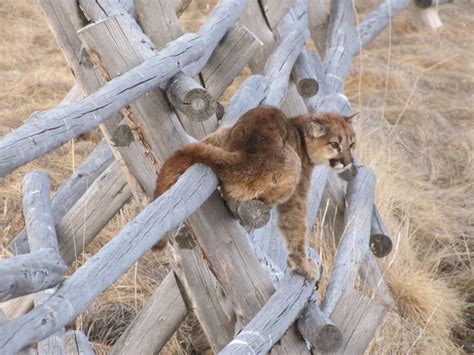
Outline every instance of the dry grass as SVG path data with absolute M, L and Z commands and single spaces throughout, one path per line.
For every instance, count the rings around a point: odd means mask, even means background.
M 383 263 L 386 278 L 397 305 L 399 314 L 388 317 L 371 347 L 370 353 L 452 353 L 473 352 L 473 317 L 472 304 L 474 297 L 473 256 L 474 242 L 473 158 L 474 128 L 474 66 L 472 61 L 474 29 L 470 14 L 474 9 L 473 4 L 450 4 L 442 6 L 440 14 L 445 26 L 437 32 L 415 30 L 405 13 L 392 24 L 391 44 L 387 30 L 354 60 L 353 73 L 346 83 L 346 92 L 353 104 L 353 110 L 362 112 L 357 128 L 359 140 L 357 154 L 360 160 L 373 168 L 377 176 L 377 203 L 394 240 L 395 250 Z M 48 108 L 58 103 L 72 85 L 74 81 L 37 7 L 25 0 L 1 0 L 0 8 L 0 136 L 18 126 L 33 111 Z M 156 255 L 149 254 L 100 297 L 70 326 L 85 330 L 99 352 L 105 352 L 132 318 L 166 273 L 166 261 Z M 0 180 L 1 241 L 4 246 L 22 227 L 20 188 L 22 176 L 31 169 L 45 169 L 52 178 L 54 188 L 68 177 L 93 148 L 94 141 L 84 140 L 70 143 Z M 180 354 L 205 351 L 206 347 L 195 320 L 191 317 L 172 339 L 163 353 Z M 139 211 L 135 204 L 129 204 L 116 216 L 87 249 L 84 259 L 95 252 Z M 187 29 L 196 28 L 210 9 L 204 1 L 195 1 L 192 8 L 181 18 Z M 322 252 L 328 269 L 333 251 L 330 234 L 326 233 Z M 74 265 L 73 270 L 81 265 L 82 259 Z M 387 69 L 389 50 L 391 63 Z

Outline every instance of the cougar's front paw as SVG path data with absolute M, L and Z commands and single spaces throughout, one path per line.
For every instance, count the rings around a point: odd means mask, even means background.
M 312 281 L 320 279 L 320 273 L 319 269 L 313 261 L 306 257 L 296 257 L 290 255 L 288 259 L 288 265 L 290 269 L 299 274 L 303 276 L 308 280 Z

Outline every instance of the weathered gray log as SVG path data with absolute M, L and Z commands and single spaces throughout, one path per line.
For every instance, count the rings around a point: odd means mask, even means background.
M 177 227 L 182 220 L 186 218 L 200 206 L 214 190 L 217 185 L 217 180 L 209 168 L 197 165 L 190 168 L 184 175 L 194 181 L 195 190 L 189 188 L 189 184 L 183 184 L 184 179 L 180 179 L 174 186 L 140 213 L 135 220 L 125 226 L 118 235 L 91 258 L 68 279 L 63 284 L 54 295 L 43 304 L 24 315 L 9 321 L 0 327 L 0 353 L 11 353 L 52 334 L 83 311 L 103 290 L 109 286 L 119 277 L 170 230 Z M 107 267 L 114 264 L 113 268 Z
M 167 43 L 172 41 L 178 37 L 184 34 L 179 22 L 176 10 L 171 7 L 169 3 L 175 1 L 163 0 L 136 0 L 134 2 L 138 17 L 138 22 L 144 33 L 147 33 L 152 43 L 160 47 L 162 43 Z M 162 21 L 161 18 L 174 18 L 174 21 Z
M 237 23 L 228 32 L 219 44 L 210 58 L 208 62 L 201 71 L 201 76 L 209 93 L 215 98 L 220 97 L 227 87 L 231 84 L 234 79 L 248 63 L 262 46 L 260 40 L 250 31 L 245 27 Z
M 292 76 L 296 84 L 298 92 L 301 96 L 306 97 L 311 97 L 317 94 L 319 87 L 318 81 L 315 78 L 314 70 L 309 64 L 309 60 L 307 60 L 303 57 L 310 56 L 306 49 L 303 49 L 296 61 L 292 71 Z
M 271 284 L 264 273 L 258 266 L 258 262 L 252 252 L 240 228 L 233 223 L 229 215 L 222 207 L 222 201 L 215 193 L 192 217 L 190 221 L 193 226 L 193 230 L 200 239 L 200 244 L 205 248 L 215 273 L 235 308 L 238 319 L 243 323 L 249 321 L 259 308 L 271 294 L 272 289 Z M 178 145 L 189 141 L 185 136 L 184 132 L 171 121 L 167 123 L 163 114 L 159 116 L 162 122 L 151 121 L 154 126 L 147 125 L 147 132 L 158 141 L 154 153 L 158 156 L 168 156 Z M 100 53 L 104 64 L 111 66 L 107 69 L 111 74 L 121 70 L 113 65 L 123 65 L 123 62 L 115 63 L 117 56 L 111 56 L 110 53 L 122 53 L 121 58 L 130 58 L 125 54 L 129 47 L 106 51 L 105 49 L 120 43 L 112 43 L 106 38 L 98 39 L 102 34 L 98 31 L 93 34 L 88 33 L 88 48 L 94 47 L 95 52 Z M 141 106 L 141 110 L 145 109 L 150 113 L 150 117 L 155 117 L 157 110 L 152 110 L 154 99 L 149 107 Z M 221 235 L 222 240 L 218 243 L 211 235 Z M 227 243 L 234 244 L 236 248 L 224 248 Z M 122 27 L 119 33 L 126 34 L 128 29 Z M 234 288 L 235 283 L 240 285 L 240 291 Z M 110 57 L 106 63 L 104 59 L 108 53 Z M 145 97 L 150 100 L 151 94 Z M 167 108 L 163 106 L 162 109 L 166 112 Z M 161 141 L 159 137 L 165 137 Z M 173 120 L 171 114 L 169 119 Z
M 198 32 L 198 34 L 202 39 L 206 48 L 206 53 L 195 62 L 183 69 L 183 72 L 189 76 L 193 77 L 199 73 L 208 61 L 218 43 L 237 20 L 244 9 L 246 2 L 245 0 L 222 0 L 219 4 L 211 13 L 203 25 Z
M 384 257 L 388 255 L 392 249 L 392 242 L 389 236 L 388 237 L 388 232 L 379 213 L 377 208 L 374 205 L 372 220 L 371 224 L 370 241 L 370 248 L 373 254 L 377 257 Z
M 265 98 L 269 89 L 269 83 L 265 76 L 259 75 L 252 75 L 242 84 L 236 94 L 231 99 L 220 124 L 220 126 L 231 126 L 235 124 L 242 115 L 253 108 L 257 107 Z
M 49 177 L 43 172 L 37 171 L 26 174 L 22 183 L 23 209 L 27 233 L 29 237 L 29 242 L 30 250 L 34 252 L 43 249 L 50 248 L 58 252 L 58 244 L 54 221 L 52 214 L 51 202 L 49 195 L 51 186 Z
M 102 0 L 97 2 L 85 0 L 81 0 L 80 2 L 85 14 L 96 22 L 111 16 L 122 15 L 124 21 L 128 22 L 127 26 L 129 30 L 136 34 L 136 40 L 143 49 L 143 52 L 146 52 L 145 46 L 152 52 L 155 45 L 160 48 L 183 34 L 176 14 L 170 6 L 163 1 L 140 1 L 136 3 L 136 8 L 144 29 L 151 37 L 145 36 L 133 18 L 127 15 L 123 8 L 115 1 Z M 190 119 L 197 121 L 205 121 L 214 114 L 216 105 L 215 101 L 209 93 L 198 83 L 193 79 L 186 75 L 179 73 L 170 80 L 167 85 L 163 85 L 166 89 L 167 95 L 173 106 L 181 111 Z M 149 16 L 158 12 L 161 16 Z
M 227 201 L 227 205 L 230 210 L 234 216 L 238 219 L 240 223 L 244 228 L 248 230 L 257 229 L 262 227 L 266 225 L 270 219 L 272 207 L 259 200 L 251 200 L 242 202 Z
M 67 268 L 62 260 L 54 250 L 49 248 L 35 252 L 8 258 L 0 262 L 0 301 L 5 301 L 17 297 L 37 292 L 54 286 L 62 281 L 67 271 Z
M 264 13 L 265 17 L 268 22 L 268 26 L 272 29 L 274 29 L 280 21 L 283 16 L 288 13 L 288 12 L 293 5 L 294 0 L 287 0 L 279 1 L 277 5 L 270 0 L 259 0 L 262 9 Z
M 185 296 L 189 309 L 193 311 L 199 321 L 200 325 L 206 336 L 212 349 L 216 352 L 223 348 L 234 337 L 235 320 L 235 315 L 230 304 L 226 298 L 217 281 L 210 270 L 202 252 L 194 240 L 187 227 L 181 226 L 177 233 L 172 240 L 172 247 L 170 248 L 171 262 Z
M 79 103 L 57 107 L 50 110 L 34 113 L 25 124 L 7 135 L 0 140 L 0 176 L 4 176 L 18 167 L 54 149 L 74 137 L 91 129 L 132 101 L 171 77 L 188 64 L 195 61 L 203 55 L 203 43 L 199 36 L 191 34 L 186 34 L 137 67 L 109 82 L 102 88 Z
M 438 10 L 436 6 L 432 7 L 423 8 L 417 5 L 415 0 L 414 2 L 410 4 L 410 10 L 409 8 L 410 17 L 412 21 L 416 28 L 420 29 L 427 28 L 435 29 L 441 27 L 443 24 L 438 14 Z
M 173 272 L 170 272 L 163 280 L 160 285 L 146 303 L 112 348 L 110 353 L 114 355 L 120 354 L 125 355 L 133 353 L 142 354 L 147 354 L 158 353 L 185 318 L 188 312 L 177 283 Z
M 271 348 L 283 335 L 298 316 L 312 293 L 315 282 L 309 282 L 299 275 L 293 273 L 285 277 L 275 292 L 254 318 L 219 354 L 263 354 L 268 352 Z
M 168 83 L 166 90 L 168 98 L 173 106 L 185 114 L 190 119 L 197 121 L 205 121 L 215 113 L 217 106 L 216 100 L 199 84 L 193 79 L 181 73 L 172 78 Z
M 82 331 L 75 330 L 71 330 L 65 333 L 63 340 L 64 348 L 64 355 L 94 355 L 95 353 L 92 348 L 86 336 Z
M 280 39 L 280 41 L 276 44 L 276 48 L 268 60 L 265 69 L 265 75 L 272 83 L 264 101 L 264 105 L 281 106 L 287 92 L 288 82 L 291 71 L 298 56 L 304 47 L 305 41 L 309 36 L 309 32 L 305 26 L 304 28 L 304 21 L 301 21 L 302 25 Z
M 312 39 L 317 49 L 320 58 L 323 59 L 325 58 L 326 48 L 326 42 L 328 29 L 329 19 L 329 12 L 325 0 L 311 0 L 309 7 L 309 27 Z
M 306 40 L 309 36 L 307 17 L 306 13 L 308 5 L 308 1 L 296 1 L 294 9 L 284 16 L 280 22 L 278 31 L 281 38 L 277 43 L 274 51 L 269 57 L 265 67 L 265 77 L 269 83 L 268 89 L 263 104 L 277 107 L 281 106 L 285 97 L 287 91 L 290 74 L 296 60 L 303 49 Z M 230 208 L 233 213 L 247 230 L 254 228 L 261 228 L 270 220 L 270 208 L 259 201 L 250 201 L 243 204 L 239 203 L 230 204 Z M 298 12 L 296 16 L 292 12 Z
M 77 0 L 66 0 L 59 2 L 52 0 L 38 0 L 41 6 L 45 16 L 77 80 L 86 95 L 94 93 L 106 83 L 109 79 L 103 71 L 95 72 L 94 68 L 100 68 L 100 63 L 96 55 L 88 56 L 76 32 L 83 28 L 85 15 L 81 12 Z M 153 157 L 148 148 L 143 142 L 142 133 L 133 126 L 133 122 L 129 118 L 129 110 L 122 109 L 120 114 L 115 114 L 98 125 L 108 142 L 116 160 L 120 162 L 128 182 L 131 187 L 137 202 L 141 205 L 148 204 L 146 193 L 153 193 L 146 190 L 146 180 L 151 179 L 156 179 L 156 168 L 150 169 L 149 161 L 154 162 Z M 133 130 L 135 139 L 128 146 L 115 145 L 114 140 L 119 124 L 123 124 L 122 114 L 127 118 L 127 122 Z
M 345 289 L 351 288 L 358 269 L 369 248 L 369 244 L 371 221 L 373 210 L 373 206 L 375 183 L 375 179 L 374 175 L 370 169 L 365 167 L 361 167 L 356 176 L 348 185 L 347 194 L 347 205 L 344 216 L 344 233 L 336 253 L 335 260 L 332 267 L 324 300 L 322 306 L 322 310 L 329 315 L 334 311 L 336 304 L 341 297 Z
M 189 6 L 191 2 L 191 0 L 173 0 L 169 2 L 169 7 L 171 7 L 178 16 L 179 17 Z M 137 18 L 137 10 L 135 9 L 135 5 L 134 0 L 117 0 L 121 7 L 123 7 L 133 18 Z
M 86 192 L 68 212 L 64 216 L 57 225 L 57 229 L 60 253 L 65 262 L 69 264 L 73 261 L 82 253 L 84 249 L 95 237 L 109 221 L 122 207 L 131 198 L 131 192 L 126 180 L 117 162 L 114 162 L 96 179 Z
M 87 245 L 118 211 L 131 197 L 131 192 L 117 162 L 114 162 L 92 183 L 90 187 L 71 209 L 66 213 L 56 226 L 58 236 L 61 255 L 66 264 L 70 264 L 84 249 Z M 14 299 L 1 305 L 11 318 L 17 317 L 26 312 L 30 309 L 33 303 L 33 298 L 29 296 Z
M 400 14 L 403 9 L 407 8 L 411 1 L 412 0 L 406 0 L 392 1 L 389 0 L 385 1 L 369 14 L 365 20 L 356 28 L 356 33 L 360 36 L 360 40 L 356 40 L 353 44 L 352 51 L 355 56 L 361 49 L 366 47 L 383 29 L 387 26 L 388 22 L 392 20 Z
M 57 238 L 49 195 L 50 191 L 50 181 L 48 176 L 42 172 L 31 172 L 26 175 L 23 180 L 22 190 L 23 200 L 23 208 L 25 219 L 26 228 L 30 250 L 34 252 L 46 249 L 50 249 L 54 250 L 59 258 L 58 238 Z M 37 346 L 39 355 L 51 354 L 58 355 L 62 355 L 61 338 L 64 332 L 64 328 L 60 330 L 46 339 L 39 342 Z M 38 306 L 51 296 L 55 289 L 49 289 L 35 294 L 34 300 L 35 306 Z M 63 263 L 65 270 L 67 270 L 67 266 Z

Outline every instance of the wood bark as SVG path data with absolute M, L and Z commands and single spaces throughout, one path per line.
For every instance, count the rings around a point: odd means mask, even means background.
M 111 350 L 111 355 L 116 355 L 120 354 L 125 355 L 133 353 L 142 354 L 149 354 L 158 353 L 185 318 L 188 312 L 173 272 L 170 272 L 165 278 L 134 319 L 114 345 Z
M 54 149 L 74 137 L 91 129 L 132 101 L 171 77 L 186 65 L 196 60 L 203 55 L 203 44 L 199 36 L 188 34 L 175 41 L 170 45 L 142 64 L 108 83 L 102 88 L 79 103 L 61 106 L 45 111 L 34 113 L 25 124 L 3 137 L 0 141 L 0 176 L 4 176 L 18 167 Z
M 285 0 L 279 1 L 277 5 L 272 1 L 270 0 L 259 0 L 260 5 L 263 12 L 267 21 L 268 25 L 271 29 L 275 29 L 277 25 L 280 21 L 283 16 L 287 14 L 290 9 L 294 4 L 294 0 Z
M 94 355 L 95 353 L 92 348 L 86 336 L 82 331 L 75 330 L 71 330 L 65 333 L 63 340 L 64 346 L 64 355 Z
M 12 257 L 5 259 L 0 262 L 0 301 L 5 301 L 17 297 L 40 291 L 54 286 L 62 281 L 67 271 L 67 268 L 62 260 L 54 250 L 49 248 L 32 253 Z

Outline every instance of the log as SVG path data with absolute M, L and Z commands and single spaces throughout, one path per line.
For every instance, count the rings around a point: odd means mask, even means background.
M 389 236 L 386 228 L 376 206 L 374 206 L 372 220 L 371 225 L 370 240 L 369 244 L 372 252 L 375 256 L 379 258 L 387 256 L 391 252 L 392 248 L 392 242 Z
M 292 77 L 296 84 L 297 89 L 299 94 L 304 97 L 311 97 L 317 94 L 319 87 L 318 81 L 315 78 L 314 69 L 309 65 L 309 61 L 303 57 L 310 56 L 306 49 L 303 49 L 296 61 L 292 71 Z
M 64 355 L 94 355 L 95 353 L 92 348 L 86 336 L 82 331 L 75 330 L 71 330 L 65 333 L 63 340 L 64 346 Z
M 187 227 L 181 226 L 172 240 L 172 245 L 170 252 L 170 260 L 188 304 L 188 309 L 193 311 L 199 321 L 200 325 L 206 336 L 213 351 L 216 352 L 223 348 L 234 336 L 235 319 L 235 315 L 229 303 L 215 278 L 209 268 L 202 252 L 197 245 Z
M 213 98 L 220 96 L 228 85 L 247 63 L 246 58 L 235 52 L 242 52 L 241 48 L 234 43 L 231 29 L 223 39 L 209 60 L 216 62 L 210 66 L 211 75 L 218 75 L 218 82 L 208 82 L 201 76 L 208 90 L 213 89 L 212 92 L 208 92 L 197 82 L 182 73 L 171 80 L 172 85 L 168 84 L 166 87 L 168 97 L 174 106 L 193 120 L 202 121 L 214 114 L 217 107 L 217 103 Z M 169 11 L 162 9 L 162 16 L 154 17 L 155 27 L 145 26 L 143 31 L 149 35 L 155 45 L 159 47 L 164 46 L 169 40 L 175 38 L 176 34 L 173 28 L 182 28 L 176 16 L 169 13 Z M 150 2 L 143 2 L 143 7 L 148 7 L 153 6 Z M 167 5 L 160 1 L 160 3 L 154 5 L 161 8 Z M 188 129 L 189 122 L 182 120 L 185 129 Z M 228 27 L 224 27 L 217 30 L 227 31 Z M 202 68 L 203 72 L 209 65 L 209 63 Z M 223 78 L 227 78 L 231 81 L 226 83 Z M 212 121 L 209 127 L 214 127 Z M 222 54 L 229 54 L 223 58 Z M 229 48 L 234 53 L 229 53 Z M 189 128 L 193 131 L 193 125 Z M 246 51 L 251 53 L 251 49 Z M 147 11 L 148 14 L 153 12 Z M 234 28 L 242 26 L 234 26 Z
M 110 351 L 111 355 L 116 355 L 120 354 L 124 355 L 133 353 L 142 354 L 151 354 L 158 353 L 176 330 L 185 318 L 188 312 L 177 283 L 172 271 L 165 278 L 134 319 L 114 345 Z
M 18 167 L 50 151 L 64 143 L 68 140 L 95 127 L 101 122 L 111 115 L 118 112 L 124 106 L 171 77 L 186 65 L 196 60 L 203 55 L 203 43 L 198 35 L 188 34 L 175 41 L 142 64 L 108 83 L 103 87 L 79 103 L 61 106 L 45 111 L 34 113 L 25 124 L 3 137 L 0 141 L 0 176 L 4 176 Z M 107 26 L 107 22 L 101 25 Z
M 67 264 L 71 263 L 82 253 L 85 248 L 111 219 L 131 197 L 131 193 L 124 176 L 117 162 L 115 162 L 106 169 L 102 175 L 97 178 L 87 191 L 77 202 L 64 216 L 58 224 L 57 229 L 60 253 L 62 257 Z
M 223 208 L 222 201 L 215 193 L 192 217 L 190 221 L 193 226 L 193 231 L 199 239 L 213 267 L 213 270 L 230 299 L 240 323 L 247 323 L 269 296 L 272 290 L 271 284 L 264 273 L 258 266 L 258 262 L 252 252 L 240 228 L 232 222 L 231 218 Z M 158 141 L 160 136 L 165 138 L 155 143 L 161 143 L 153 151 L 157 156 L 171 153 L 175 148 L 173 144 L 178 145 L 189 141 L 180 128 L 175 126 L 174 122 L 166 123 L 165 117 L 161 116 L 162 121 L 158 126 L 154 120 L 152 127 L 148 125 L 146 131 Z M 112 50 L 103 50 L 114 43 L 107 41 L 99 42 L 100 30 L 93 34 L 88 33 L 90 40 L 88 44 L 89 48 L 93 45 L 95 51 L 99 53 L 103 51 L 102 60 L 110 53 L 122 52 L 121 59 L 130 57 L 121 51 L 129 50 L 130 47 Z M 109 62 L 102 62 L 112 66 L 107 70 L 112 73 L 122 70 L 113 69 L 116 64 L 112 62 L 118 57 L 113 55 Z M 153 110 L 146 106 L 142 106 L 143 110 L 147 110 L 153 118 L 158 110 Z M 211 236 L 220 234 L 222 239 L 219 243 Z M 232 243 L 236 248 L 229 249 L 224 246 Z M 127 34 L 126 28 L 122 27 L 120 34 Z M 233 285 L 240 284 L 240 290 L 236 290 Z M 145 97 L 150 100 L 151 94 Z M 166 106 L 162 110 L 167 111 Z M 153 101 L 147 103 L 152 105 Z M 174 141 L 172 137 L 177 137 Z M 228 265 L 232 265 L 231 270 Z M 192 182 L 189 186 L 193 186 Z
M 265 67 L 265 76 L 269 83 L 268 90 L 265 98 L 262 104 L 278 107 L 282 104 L 287 91 L 290 74 L 296 60 L 299 54 L 303 50 L 305 42 L 309 35 L 307 28 L 307 16 L 304 15 L 308 5 L 307 1 L 297 1 L 294 8 L 280 21 L 279 28 L 280 39 L 277 43 L 274 51 L 270 56 Z M 231 203 L 230 207 L 232 212 L 247 230 L 254 228 L 261 228 L 269 221 L 270 215 L 270 207 L 259 201 L 250 201 L 241 206 L 241 203 Z M 294 12 L 299 12 L 296 17 Z
M 95 55 L 89 56 L 83 47 L 77 33 L 84 25 L 85 16 L 80 9 L 77 0 L 66 0 L 59 2 L 51 0 L 38 0 L 50 26 L 79 84 L 86 95 L 90 95 L 102 87 L 109 79 L 104 72 L 96 73 L 93 67 L 100 66 Z M 120 162 L 128 182 L 133 188 L 134 197 L 141 206 L 148 203 L 146 196 L 146 180 L 156 178 L 156 168 L 150 169 L 150 162 L 154 162 L 152 154 L 149 154 L 149 150 L 141 138 L 140 131 L 134 130 L 136 139 L 127 146 L 116 145 L 113 141 L 118 126 L 123 120 L 121 114 L 114 114 L 99 125 L 101 130 L 108 142 L 116 160 Z M 133 9 L 133 3 L 121 1 L 127 9 Z M 122 109 L 122 114 L 128 118 L 128 110 Z M 123 161 L 128 161 L 126 166 Z M 130 174 L 133 169 L 134 174 Z
M 245 27 L 237 23 L 229 30 L 217 47 L 207 63 L 203 68 L 201 72 L 201 76 L 208 92 L 215 98 L 220 97 L 228 86 L 230 86 L 234 79 L 255 55 L 262 45 L 262 42 L 250 31 Z
M 177 3 L 173 0 L 136 0 L 134 2 L 138 17 L 138 22 L 144 33 L 148 35 L 152 43 L 158 47 L 162 47 L 165 44 L 172 41 L 178 37 L 182 36 L 184 32 L 179 24 L 177 12 L 170 3 Z M 153 13 L 153 17 L 149 15 Z M 167 19 L 167 21 L 163 21 L 163 19 Z
M 337 250 L 328 283 L 324 300 L 322 306 L 322 310 L 329 315 L 334 311 L 336 304 L 341 297 L 346 288 L 350 288 L 355 277 L 358 269 L 369 248 L 370 229 L 373 210 L 373 204 L 375 184 L 375 178 L 373 173 L 369 168 L 361 167 L 356 176 L 348 185 L 347 192 L 347 205 L 344 217 L 344 234 Z
M 216 100 L 199 84 L 191 78 L 183 74 L 178 74 L 169 81 L 166 88 L 167 96 L 173 106 L 185 114 L 190 119 L 194 121 L 205 121 L 216 113 L 217 105 Z
M 208 197 L 217 185 L 217 180 L 210 169 L 201 165 L 191 167 L 183 176 L 195 182 L 195 190 L 189 188 L 189 184 L 184 184 L 186 180 L 182 178 L 169 190 L 140 213 L 135 220 L 126 225 L 119 234 L 91 258 L 68 279 L 63 284 L 54 295 L 43 304 L 28 313 L 10 321 L 0 327 L 0 352 L 5 353 L 15 352 L 24 347 L 52 334 L 83 311 L 99 294 L 119 277 L 170 230 L 177 227 L 180 222 L 196 210 Z
M 88 244 L 96 235 L 131 197 L 131 192 L 123 175 L 118 164 L 115 161 L 110 167 L 103 172 L 101 176 L 94 181 L 86 192 L 77 202 L 65 215 L 57 225 L 57 231 L 61 256 L 69 266 Z M 2 305 L 3 308 L 11 318 L 16 317 L 28 311 L 33 304 L 33 298 L 26 295 L 25 297 L 14 299 Z
M 411 0 L 406 0 L 392 1 L 389 0 L 385 1 L 369 14 L 365 20 L 355 29 L 360 39 L 354 43 L 352 49 L 353 55 L 358 54 L 362 48 L 364 48 L 387 26 L 388 22 L 392 20 L 400 14 L 402 10 L 406 8 L 411 2 Z
M 50 181 L 48 176 L 42 172 L 31 172 L 26 175 L 23 180 L 22 192 L 23 198 L 23 208 L 28 239 L 29 247 L 32 252 L 48 249 L 54 250 L 57 258 L 61 259 L 59 256 L 58 242 L 52 213 L 51 202 L 49 198 L 50 188 Z M 48 354 L 62 354 L 61 337 L 64 332 L 64 328 L 42 341 L 38 342 L 37 346 L 39 355 Z M 49 289 L 35 294 L 34 301 L 35 307 L 41 304 L 54 293 L 55 289 Z M 62 260 L 61 260 L 66 271 L 68 269 Z
M 263 354 L 268 352 L 271 348 L 283 335 L 298 316 L 311 294 L 314 288 L 315 282 L 309 282 L 299 275 L 293 273 L 285 277 L 280 285 L 272 296 L 252 320 L 246 326 L 219 354 Z
M 233 126 L 238 120 L 241 117 L 248 111 L 258 106 L 265 98 L 269 89 L 269 83 L 265 76 L 259 75 L 252 75 L 242 84 L 236 94 L 231 99 L 223 117 L 220 123 L 220 127 L 229 126 Z
M 53 249 L 49 248 L 35 252 L 8 258 L 0 262 L 0 300 L 2 302 L 17 297 L 37 292 L 54 286 L 62 281 L 67 271 L 67 268 L 62 260 Z
M 317 49 L 320 58 L 324 60 L 326 53 L 326 42 L 328 29 L 329 19 L 329 11 L 327 5 L 327 1 L 323 0 L 314 0 L 310 1 L 309 10 L 309 26 L 311 37 Z
M 442 26 L 443 24 L 440 18 L 439 18 L 437 6 L 431 7 L 427 7 L 425 8 L 418 6 L 416 1 L 410 4 L 410 17 L 413 23 L 417 29 L 421 29 L 425 28 L 436 29 Z
M 294 0 L 287 0 L 279 1 L 277 6 L 273 1 L 269 0 L 259 0 L 260 5 L 263 12 L 267 21 L 268 25 L 272 30 L 276 28 L 282 17 L 287 14 L 291 7 L 293 6 Z
M 48 176 L 44 172 L 36 171 L 27 174 L 24 178 L 22 183 L 23 211 L 25 219 L 26 230 L 29 237 L 29 242 L 30 250 L 34 252 L 43 249 L 49 248 L 58 252 L 58 244 L 54 221 L 52 214 L 51 201 L 49 197 L 50 189 L 50 181 Z

